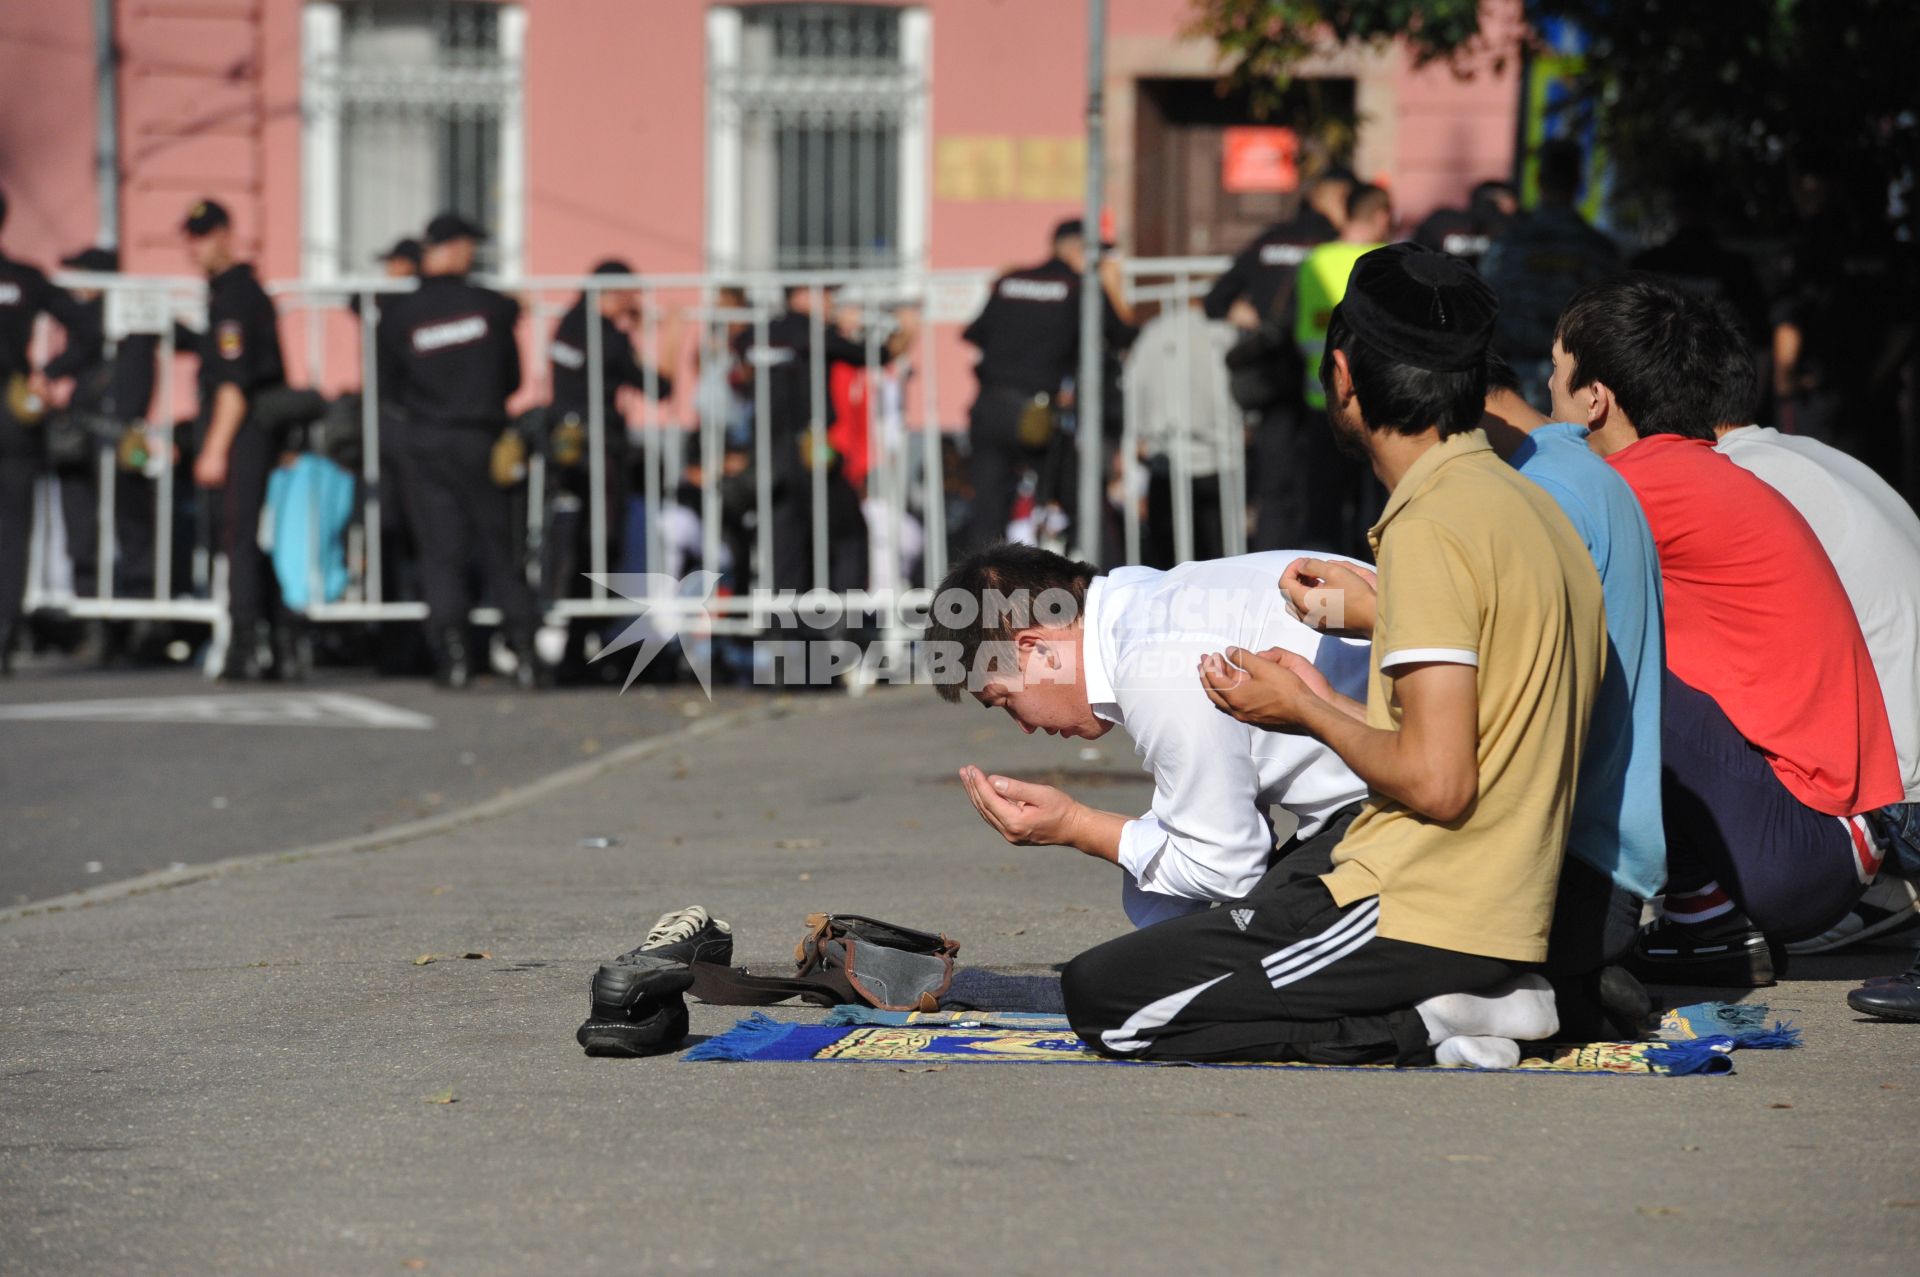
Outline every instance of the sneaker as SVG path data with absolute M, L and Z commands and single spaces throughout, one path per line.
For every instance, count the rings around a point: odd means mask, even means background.
M 1818 954 L 1832 952 L 1858 942 L 1896 935 L 1920 924 L 1920 892 L 1911 881 L 1883 870 L 1848 914 L 1820 935 L 1786 945 L 1791 954 Z
M 693 981 L 692 972 L 680 962 L 633 953 L 598 969 L 590 985 L 590 1014 L 575 1035 L 588 1056 L 636 1058 L 664 1053 L 682 1044 L 689 1030 L 689 1014 L 683 994 Z
M 1662 917 L 1644 927 L 1624 965 L 1636 977 L 1651 984 L 1746 988 L 1771 987 L 1785 971 L 1785 952 L 1772 950 L 1766 937 L 1738 910 L 1701 924 L 1684 924 Z
M 1920 1022 L 1920 955 L 1916 955 L 1913 965 L 1896 977 L 1882 977 L 1871 980 L 1847 995 L 1848 1005 L 1856 1011 L 1885 1019 Z
M 731 965 L 733 950 L 733 938 L 730 924 L 711 917 L 704 907 L 695 905 L 662 915 L 656 922 L 641 945 L 615 961 L 644 956 L 686 964 L 697 962 Z

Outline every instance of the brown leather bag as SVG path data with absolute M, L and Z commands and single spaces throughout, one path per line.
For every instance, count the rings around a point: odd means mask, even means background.
M 704 1002 L 719 1005 L 770 1005 L 796 997 L 813 1005 L 863 1004 L 887 1010 L 936 1010 L 952 981 L 959 944 L 947 937 L 856 915 L 810 914 L 806 932 L 795 950 L 797 970 L 791 977 L 753 975 L 717 964 L 694 963 L 692 993 Z

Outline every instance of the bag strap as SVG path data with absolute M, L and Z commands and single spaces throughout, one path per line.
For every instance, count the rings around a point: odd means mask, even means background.
M 701 1001 L 713 1005 L 740 1006 L 770 1006 L 797 997 L 809 1004 L 826 1007 L 863 1002 L 839 970 L 827 970 L 816 976 L 783 977 L 754 975 L 715 963 L 694 962 L 690 967 L 694 977 L 690 992 Z

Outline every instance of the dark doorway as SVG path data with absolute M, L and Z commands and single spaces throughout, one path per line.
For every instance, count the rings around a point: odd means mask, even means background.
M 1246 125 L 1281 125 L 1294 129 L 1300 140 L 1300 172 L 1309 176 L 1330 160 L 1349 161 L 1355 129 L 1354 84 L 1351 79 L 1325 79 L 1297 82 L 1276 109 L 1257 116 L 1245 91 L 1222 94 L 1216 81 L 1201 79 L 1143 79 L 1138 82 L 1135 146 L 1135 254 L 1144 257 L 1221 255 L 1235 252 L 1269 225 L 1292 215 L 1301 200 L 1298 193 L 1228 191 L 1223 181 L 1224 141 L 1228 127 Z

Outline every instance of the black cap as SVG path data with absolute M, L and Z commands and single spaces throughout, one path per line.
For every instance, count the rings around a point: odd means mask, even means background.
M 203 236 L 223 227 L 231 226 L 231 218 L 227 209 L 220 203 L 211 199 L 203 199 L 191 207 L 181 229 L 190 236 Z
M 421 243 L 417 239 L 406 237 L 396 241 L 392 247 L 376 256 L 375 260 L 382 263 L 398 260 L 406 260 L 417 268 L 421 265 L 423 251 Z
M 1080 217 L 1064 220 L 1057 224 L 1053 231 L 1052 238 L 1055 242 L 1068 238 L 1084 238 L 1084 221 Z
M 1494 293 L 1472 266 L 1448 254 L 1415 243 L 1403 242 L 1376 249 L 1357 259 L 1339 312 L 1357 336 L 1399 363 L 1432 371 L 1462 371 L 1483 366 L 1498 306 Z
M 609 258 L 601 261 L 592 268 L 591 274 L 595 276 L 633 276 L 638 274 L 631 264 L 620 258 Z
M 485 230 L 459 213 L 450 211 L 435 215 L 427 225 L 424 236 L 426 246 L 436 246 L 462 239 L 482 241 L 488 237 Z
M 116 273 L 119 269 L 119 256 L 116 250 L 102 247 L 89 247 L 61 259 L 61 265 L 75 270 L 96 273 Z

